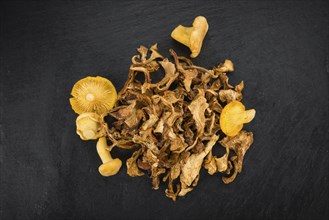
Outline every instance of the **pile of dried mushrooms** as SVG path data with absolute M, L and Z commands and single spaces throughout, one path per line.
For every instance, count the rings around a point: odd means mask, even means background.
M 223 182 L 227 184 L 233 181 L 242 170 L 243 157 L 253 141 L 253 133 L 241 129 L 243 124 L 251 121 L 255 115 L 255 110 L 245 110 L 241 102 L 244 85 L 243 81 L 234 87 L 229 84 L 227 74 L 234 70 L 233 63 L 229 60 L 210 70 L 193 64 L 190 59 L 178 56 L 174 51 L 170 50 L 173 62 L 162 56 L 158 51 L 156 44 L 149 49 L 143 46 L 138 47 L 139 55 L 133 56 L 127 80 L 123 88 L 118 94 L 115 106 L 108 113 L 117 120 L 109 126 L 105 123 L 102 133 L 113 144 L 106 149 L 110 150 L 115 146 L 126 149 L 136 149 L 132 155 L 126 162 L 128 175 L 135 177 L 147 174 L 152 178 L 153 189 L 158 189 L 161 181 L 169 183 L 165 192 L 167 197 L 176 200 L 176 196 L 184 196 L 198 184 L 200 170 L 203 166 L 210 175 L 220 172 L 225 174 L 222 178 Z M 220 157 L 213 156 L 212 151 L 217 142 L 226 149 L 226 153 Z M 152 74 L 161 74 L 158 68 L 163 68 L 165 75 L 158 83 L 152 83 Z M 144 81 L 137 80 L 136 75 L 144 74 Z M 220 128 L 229 127 L 227 132 Z M 221 117 L 223 110 L 227 113 Z M 223 133 L 228 135 L 222 137 Z

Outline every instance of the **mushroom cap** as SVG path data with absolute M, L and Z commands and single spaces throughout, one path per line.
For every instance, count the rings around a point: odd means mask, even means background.
M 99 138 L 99 131 L 101 126 L 100 121 L 100 116 L 95 113 L 83 113 L 79 115 L 76 120 L 76 131 L 82 140 L 93 140 Z
M 116 159 L 110 161 L 99 166 L 99 172 L 101 175 L 106 177 L 115 175 L 116 174 L 117 174 L 120 169 L 122 165 L 122 161 L 120 159 L 116 158 Z
M 74 97 L 69 99 L 73 110 L 78 114 L 81 114 L 87 112 L 94 112 L 100 115 L 106 113 L 111 109 L 112 109 L 116 101 L 117 97 L 116 90 L 112 83 L 108 79 L 98 76 L 94 77 L 87 77 L 82 79 L 75 83 L 70 94 Z
M 222 63 L 221 71 L 222 70 L 224 72 L 233 72 L 234 70 L 234 65 L 232 61 L 230 60 L 225 60 L 223 65 Z
M 241 102 L 237 101 L 232 101 L 224 107 L 220 115 L 220 127 L 223 132 L 224 133 L 228 136 L 234 136 L 238 134 L 241 130 L 243 128 L 243 124 L 248 123 L 255 117 L 256 111 L 253 109 L 245 111 L 245 107 Z

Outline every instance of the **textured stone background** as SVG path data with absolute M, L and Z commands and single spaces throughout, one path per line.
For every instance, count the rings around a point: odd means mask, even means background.
M 268 2 L 254 1 L 195 1 L 181 2 L 123 1 L 39 2 L 25 3 L 17 1 L 1 1 L 1 119 L 0 123 L 1 141 L 1 200 L 0 219 L 200 219 L 204 217 L 208 219 L 328 219 L 328 51 L 328 3 L 324 1 L 313 2 L 297 1 Z M 125 166 L 118 175 L 110 178 L 102 178 L 97 171 L 100 161 L 95 150 L 95 142 L 82 142 L 75 133 L 75 122 L 76 114 L 72 111 L 68 100 L 72 86 L 78 80 L 89 75 L 99 75 L 109 78 L 120 91 L 126 79 L 131 58 L 139 45 L 149 46 L 157 42 L 160 50 L 165 56 L 169 56 L 169 48 L 174 48 L 179 55 L 189 56 L 188 49 L 170 39 L 171 30 L 178 24 L 190 25 L 196 15 L 207 16 L 210 28 L 200 56 L 193 61 L 199 65 L 211 68 L 227 58 L 233 60 L 236 71 L 229 76 L 233 85 L 245 80 L 244 101 L 247 108 L 255 108 L 257 112 L 256 119 L 245 128 L 254 132 L 255 141 L 245 157 L 243 171 L 231 185 L 221 183 L 220 175 L 210 176 L 203 170 L 198 187 L 185 197 L 173 202 L 164 195 L 165 184 L 157 191 L 151 190 L 151 180 L 147 177 L 132 178 L 127 175 Z M 115 149 L 112 155 L 125 159 L 133 152 Z

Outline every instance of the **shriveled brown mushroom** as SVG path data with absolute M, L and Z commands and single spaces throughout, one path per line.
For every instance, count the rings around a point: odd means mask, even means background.
M 169 184 L 165 192 L 167 197 L 176 200 L 177 196 L 184 196 L 198 184 L 200 170 L 202 166 L 206 168 L 209 174 L 225 173 L 230 176 L 222 179 L 226 183 L 232 182 L 241 170 L 243 157 L 252 142 L 252 133 L 238 130 L 238 134 L 233 137 L 219 137 L 220 130 L 225 131 L 231 129 L 227 124 L 224 130 L 221 123 L 228 119 L 225 117 L 220 120 L 222 115 L 228 115 L 235 117 L 230 110 L 236 109 L 236 104 L 241 111 L 241 105 L 235 103 L 242 99 L 243 82 L 234 87 L 230 85 L 226 74 L 234 70 L 233 64 L 229 59 L 210 70 L 193 64 L 188 58 L 178 56 L 172 49 L 170 53 L 173 57 L 174 63 L 158 54 L 156 44 L 151 49 L 151 56 L 147 55 L 148 49 L 142 45 L 138 50 L 140 54 L 133 57 L 127 81 L 119 93 L 115 108 L 110 111 L 110 115 L 117 120 L 107 129 L 107 138 L 117 147 L 137 149 L 126 162 L 128 176 L 142 176 L 146 171 L 152 179 L 153 189 L 158 189 L 161 179 Z M 213 155 L 212 150 L 218 139 L 226 150 L 224 155 L 219 156 Z M 163 79 L 155 83 L 150 79 L 153 74 L 160 74 L 157 69 L 161 67 L 164 71 Z M 140 74 L 144 75 L 145 80 L 141 81 L 136 78 Z M 229 158 L 230 151 L 234 151 L 237 155 Z

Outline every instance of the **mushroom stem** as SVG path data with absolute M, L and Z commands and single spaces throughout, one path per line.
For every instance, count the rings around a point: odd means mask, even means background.
M 106 163 L 112 161 L 113 159 L 109 151 L 105 150 L 107 149 L 107 142 L 105 137 L 101 137 L 100 139 L 99 137 L 98 143 L 97 141 L 96 147 L 98 154 L 99 155 L 102 162 L 102 163 Z
M 100 137 L 96 145 L 96 148 L 99 155 L 101 159 L 103 164 L 99 166 L 98 170 L 101 175 L 106 177 L 109 176 L 115 175 L 120 169 L 122 165 L 122 161 L 118 158 L 113 159 L 110 153 L 107 149 L 108 148 L 106 138 L 104 137 Z

